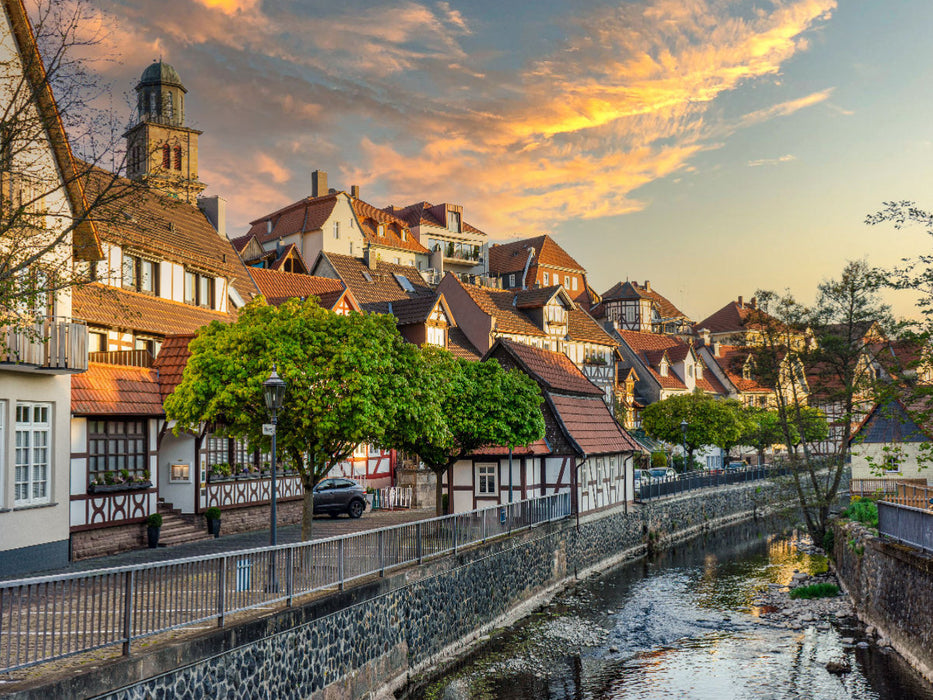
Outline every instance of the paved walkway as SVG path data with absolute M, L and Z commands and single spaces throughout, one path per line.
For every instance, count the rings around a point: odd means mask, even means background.
M 28 577 L 43 576 L 105 568 L 119 567 L 215 554 L 267 546 L 271 532 L 267 529 L 224 535 L 221 528 L 221 536 L 189 543 L 153 549 L 139 549 L 112 555 L 81 560 L 62 568 L 31 573 Z M 315 517 L 312 530 L 313 540 L 381 528 L 434 517 L 436 512 L 432 509 L 408 509 L 367 511 L 359 520 L 342 516 L 335 519 L 328 516 Z M 300 524 L 278 527 L 277 538 L 279 544 L 300 542 Z M 0 576 L 1 581 L 25 576 L 6 577 Z

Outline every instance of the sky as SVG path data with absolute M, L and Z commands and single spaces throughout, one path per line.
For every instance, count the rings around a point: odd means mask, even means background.
M 591 285 L 601 293 L 621 279 L 645 280 L 698 321 L 738 296 L 751 297 L 758 288 L 789 290 L 809 302 L 818 282 L 837 275 L 847 260 L 862 258 L 882 267 L 930 249 L 932 242 L 924 231 L 865 226 L 864 218 L 890 200 L 911 200 L 932 209 L 933 102 L 928 77 L 933 57 L 933 4 L 926 0 L 696 0 L 419 2 L 415 0 L 320 2 L 305 0 L 94 0 L 88 26 L 101 29 L 97 54 L 115 59 L 91 64 L 117 95 L 113 105 L 129 114 L 128 97 L 145 66 L 158 57 L 175 66 L 185 84 L 188 125 L 201 130 L 200 175 L 208 190 L 227 199 L 232 232 L 245 233 L 248 222 L 311 193 L 311 170 L 327 170 L 331 187 L 361 186 L 361 198 L 379 207 L 421 201 L 461 203 L 465 219 L 497 241 L 548 233 L 586 268 Z M 890 296 L 898 315 L 911 315 L 910 297 Z

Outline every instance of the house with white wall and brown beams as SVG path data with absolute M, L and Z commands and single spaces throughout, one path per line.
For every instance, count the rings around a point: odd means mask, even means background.
M 36 295 L 36 300 L 0 330 L 0 534 L 0 571 L 10 576 L 65 564 L 69 557 L 69 511 L 71 378 L 87 369 L 87 328 L 75 318 L 70 290 L 64 289 Z M 31 226 L 23 232 L 45 252 L 28 270 L 92 264 L 102 256 L 96 225 L 86 218 L 86 201 L 80 178 L 80 166 L 74 159 L 38 51 L 25 8 L 20 0 L 4 0 L 0 29 L 0 62 L 7 91 L 3 110 L 21 117 L 29 142 L 3 145 L 8 154 L 0 168 L 0 197 L 4 203 L 21 201 Z M 16 250 L 5 250 L 5 264 L 21 265 Z M 9 238 L 15 240 L 16 219 L 4 221 Z
M 631 281 L 619 282 L 602 294 L 600 303 L 590 311 L 599 322 L 609 322 L 619 329 L 642 332 L 662 333 L 676 335 L 685 338 L 692 335 L 691 328 L 693 322 L 668 299 L 652 288 L 650 281 L 646 280 L 643 285 Z
M 570 492 L 580 513 L 630 502 L 633 498 L 633 458 L 642 449 L 614 419 L 603 399 L 603 391 L 585 376 L 565 354 L 531 346 L 505 338 L 498 338 L 482 360 L 495 359 L 503 368 L 521 371 L 537 382 L 545 399 L 541 408 L 545 424 L 545 437 L 536 443 L 510 451 L 507 447 L 489 446 L 454 464 L 443 477 L 444 490 L 448 496 L 449 512 L 460 512 L 540 496 Z

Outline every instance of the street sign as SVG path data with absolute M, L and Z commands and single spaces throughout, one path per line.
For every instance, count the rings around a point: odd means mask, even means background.
M 271 436 L 275 434 L 275 424 L 262 424 L 262 434 L 264 435 Z

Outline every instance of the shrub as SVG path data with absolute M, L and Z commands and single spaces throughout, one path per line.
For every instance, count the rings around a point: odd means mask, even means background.
M 869 500 L 859 500 L 851 503 L 843 513 L 843 516 L 851 520 L 859 522 L 874 528 L 878 528 L 878 514 L 877 505 L 873 502 Z
M 653 452 L 651 455 L 651 468 L 662 468 L 667 467 L 667 455 L 663 452 Z
M 834 530 L 830 528 L 824 533 L 822 545 L 824 551 L 829 555 L 833 554 L 834 548 Z
M 161 514 L 155 513 L 148 516 L 146 521 L 147 526 L 156 528 L 161 527 L 163 522 L 163 518 Z
M 221 517 L 221 510 L 217 507 L 210 507 L 205 511 L 205 515 L 206 519 L 211 520 L 219 520 Z
M 790 591 L 790 599 L 808 599 L 828 597 L 836 597 L 839 593 L 839 588 L 837 585 L 828 583 L 819 583 L 810 585 L 798 587 Z

